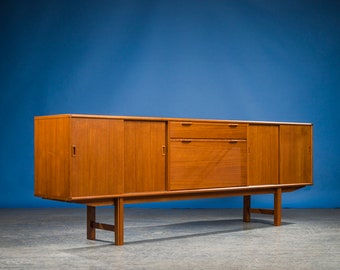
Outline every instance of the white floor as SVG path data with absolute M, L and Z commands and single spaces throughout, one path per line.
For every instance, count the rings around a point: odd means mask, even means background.
M 125 208 L 125 246 L 113 246 L 113 232 L 97 231 L 97 241 L 86 240 L 86 222 L 85 207 L 75 209 L 0 209 L 0 269 L 7 269 L 159 269 L 287 269 L 340 269 L 340 209 L 283 209 L 281 227 L 272 226 L 272 216 L 254 215 L 251 223 L 242 223 L 242 209 L 145 209 Z M 108 223 L 113 223 L 113 209 L 99 208 L 97 212 L 98 221 Z

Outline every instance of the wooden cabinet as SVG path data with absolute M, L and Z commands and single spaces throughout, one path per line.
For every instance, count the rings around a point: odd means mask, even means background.
M 35 195 L 43 197 L 64 200 L 73 200 L 115 196 L 120 194 L 235 187 L 263 185 L 312 183 L 312 128 L 311 124 L 224 121 L 185 119 L 173 119 L 72 115 L 35 117 Z
M 244 222 L 250 222 L 250 212 L 274 214 L 274 225 L 280 225 L 281 193 L 295 190 L 312 184 L 312 125 L 304 123 L 287 123 L 165 118 L 78 115 L 54 115 L 35 117 L 34 151 L 35 159 L 35 195 L 43 198 L 88 204 L 88 239 L 95 239 L 95 228 L 115 230 L 116 244 L 123 244 L 123 204 L 127 203 L 234 196 L 244 196 Z M 115 205 L 115 226 L 99 224 L 95 220 L 94 205 Z M 274 193 L 274 210 L 260 210 L 250 208 L 250 194 Z
M 69 117 L 54 117 L 49 117 L 36 119 L 35 124 L 35 195 L 53 199 L 68 200 L 78 197 L 104 196 L 123 193 L 124 189 L 124 165 L 123 161 L 124 153 L 124 120 Z
M 256 124 L 250 124 L 248 134 L 249 139 L 248 144 L 248 185 L 280 184 L 312 183 L 312 125 L 290 124 L 262 125 Z

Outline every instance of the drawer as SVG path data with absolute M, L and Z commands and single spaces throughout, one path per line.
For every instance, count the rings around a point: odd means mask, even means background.
M 169 190 L 175 190 L 209 188 L 240 186 L 246 185 L 247 169 L 247 164 L 246 141 L 242 140 L 229 141 L 225 140 L 218 140 L 204 141 L 200 140 L 184 141 L 179 140 L 177 141 L 171 141 L 169 147 L 169 166 L 168 170 L 169 178 Z
M 247 124 L 231 123 L 224 123 L 202 122 L 176 122 L 169 122 L 169 138 L 186 138 L 209 139 L 222 139 L 226 138 L 241 139 L 246 139 L 247 135 Z

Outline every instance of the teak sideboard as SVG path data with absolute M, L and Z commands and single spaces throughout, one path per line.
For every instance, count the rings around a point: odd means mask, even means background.
M 96 236 L 96 229 L 115 231 L 115 245 L 124 245 L 124 204 L 129 203 L 236 196 L 243 196 L 243 221 L 250 222 L 251 213 L 273 214 L 274 218 L 274 225 L 281 225 L 281 192 L 289 192 L 312 184 L 312 124 L 305 123 L 264 122 L 196 119 L 86 115 L 61 115 L 39 116 L 34 118 L 35 195 L 42 198 L 83 204 L 87 205 L 87 238 L 94 240 Z M 251 194 L 274 194 L 274 209 L 259 209 L 251 208 Z M 96 221 L 96 206 L 114 205 L 115 214 L 114 225 L 100 223 Z

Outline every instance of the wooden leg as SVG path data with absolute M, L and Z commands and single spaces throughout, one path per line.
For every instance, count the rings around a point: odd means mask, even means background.
M 245 195 L 247 196 L 243 196 L 243 221 L 246 222 L 250 222 L 250 214 L 251 200 L 251 196 L 249 195 Z
M 95 240 L 96 236 L 96 233 L 94 225 L 96 217 L 96 208 L 93 206 L 91 206 L 87 205 L 87 239 L 91 240 Z
M 280 226 L 281 224 L 281 217 L 282 199 L 282 190 L 283 189 L 279 188 L 275 191 L 274 196 L 274 225 L 276 226 Z
M 124 199 L 122 198 L 117 198 L 114 200 L 115 214 L 115 245 L 123 245 L 124 243 Z

